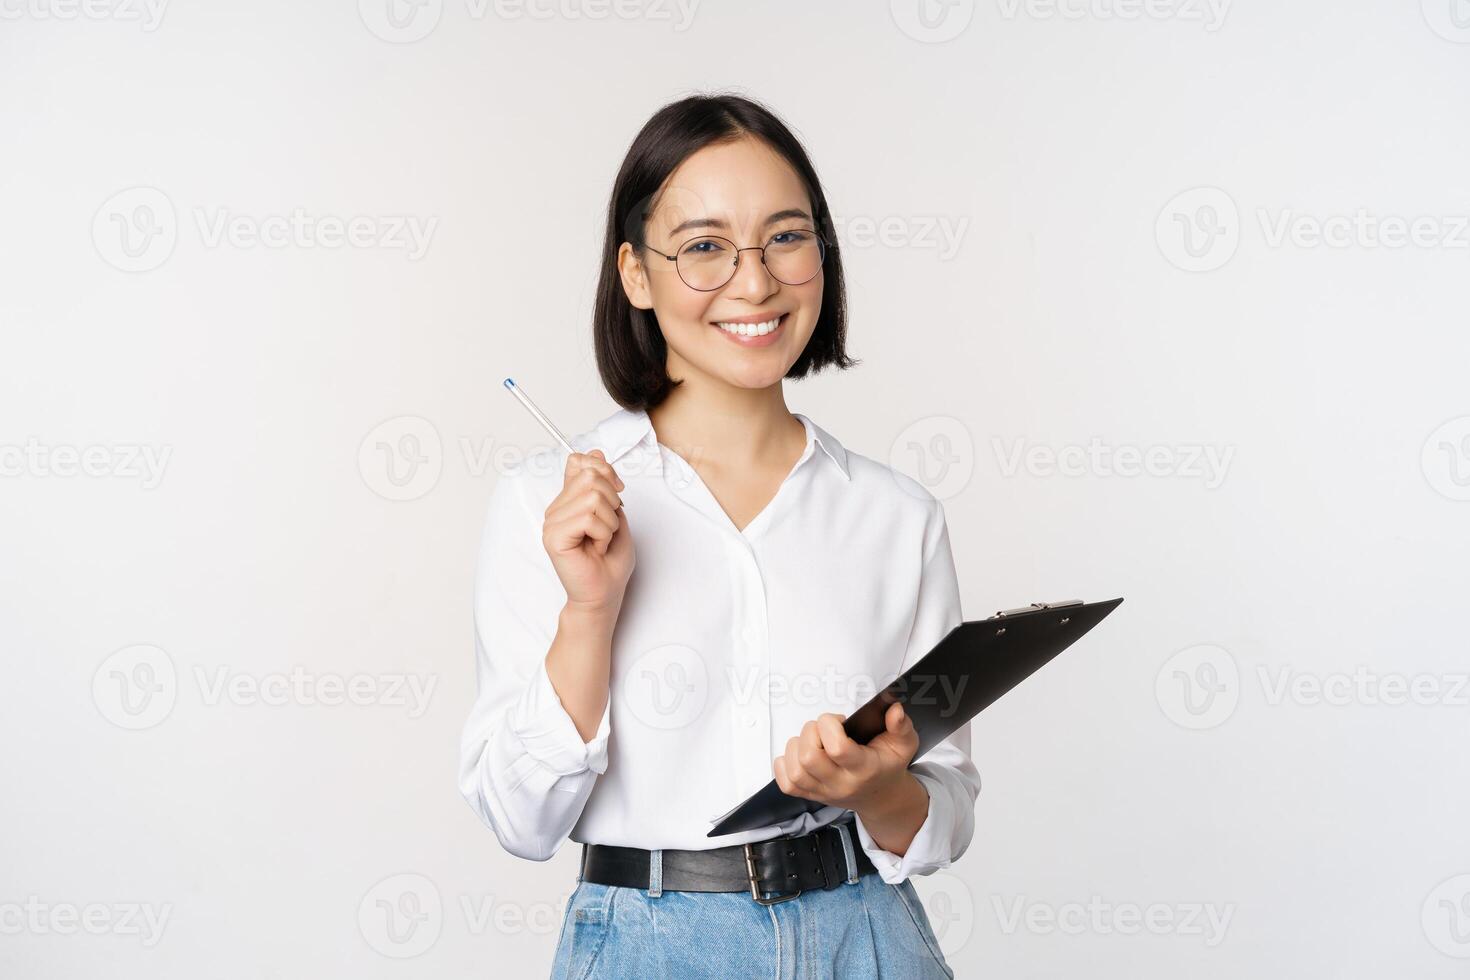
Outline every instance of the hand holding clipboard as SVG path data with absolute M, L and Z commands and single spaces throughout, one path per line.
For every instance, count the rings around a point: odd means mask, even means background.
M 1001 611 L 989 619 L 963 622 L 955 627 L 912 667 L 845 719 L 844 730 L 855 741 L 865 745 L 885 730 L 884 718 L 889 705 L 901 701 L 920 739 L 913 762 L 1086 634 L 1122 602 L 1123 598 L 1089 604 L 1075 599 Z M 785 795 L 774 780 L 717 820 L 707 837 L 717 837 L 781 823 L 806 812 L 822 809 L 826 804 Z

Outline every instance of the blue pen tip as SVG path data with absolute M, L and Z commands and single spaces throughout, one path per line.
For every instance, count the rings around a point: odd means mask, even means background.
M 514 387 L 513 379 L 509 378 L 506 378 L 503 383 L 505 387 Z

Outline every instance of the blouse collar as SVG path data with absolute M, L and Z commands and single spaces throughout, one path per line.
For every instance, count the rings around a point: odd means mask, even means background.
M 635 447 L 642 446 L 651 450 L 657 446 L 657 437 L 647 410 L 621 408 L 599 423 L 588 446 L 602 448 L 609 463 L 615 462 Z M 845 480 L 851 481 L 846 451 L 837 439 L 802 413 L 792 413 L 807 429 L 808 445 L 814 440 L 836 467 Z

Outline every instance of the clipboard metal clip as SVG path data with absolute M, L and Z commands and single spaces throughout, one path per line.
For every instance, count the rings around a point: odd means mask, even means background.
M 1000 618 L 1047 609 L 1061 608 L 1084 605 L 1082 599 L 1070 599 L 1051 602 L 1033 603 L 1025 607 L 1020 607 L 1012 609 L 998 611 L 993 618 Z

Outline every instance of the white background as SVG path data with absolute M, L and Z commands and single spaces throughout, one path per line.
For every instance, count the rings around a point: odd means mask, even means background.
M 860 452 L 919 475 L 945 502 L 968 619 L 1041 599 L 1127 597 L 1112 619 L 974 723 L 974 753 L 984 781 L 973 845 L 953 870 L 915 881 L 960 977 L 1462 977 L 1470 963 L 1465 597 L 1470 549 L 1470 337 L 1465 317 L 1470 201 L 1470 8 L 1461 2 L 1086 2 L 915 2 L 489 5 L 463 0 L 331 3 L 0 0 L 0 624 L 5 668 L 0 693 L 0 973 L 18 978 L 545 976 L 577 868 L 575 846 L 538 865 L 505 855 L 455 790 L 458 734 L 473 696 L 470 584 L 483 509 L 503 464 L 548 440 L 498 384 L 513 375 L 567 431 L 583 431 L 612 411 L 590 353 L 590 314 L 606 198 L 624 150 L 648 115 L 679 95 L 732 87 L 771 104 L 808 145 L 841 226 L 858 369 L 787 386 L 787 400 Z M 250 235 L 296 213 L 303 233 L 263 245 Z M 357 218 L 362 239 L 332 247 L 332 224 Z M 332 703 L 335 683 L 360 685 L 348 703 Z

